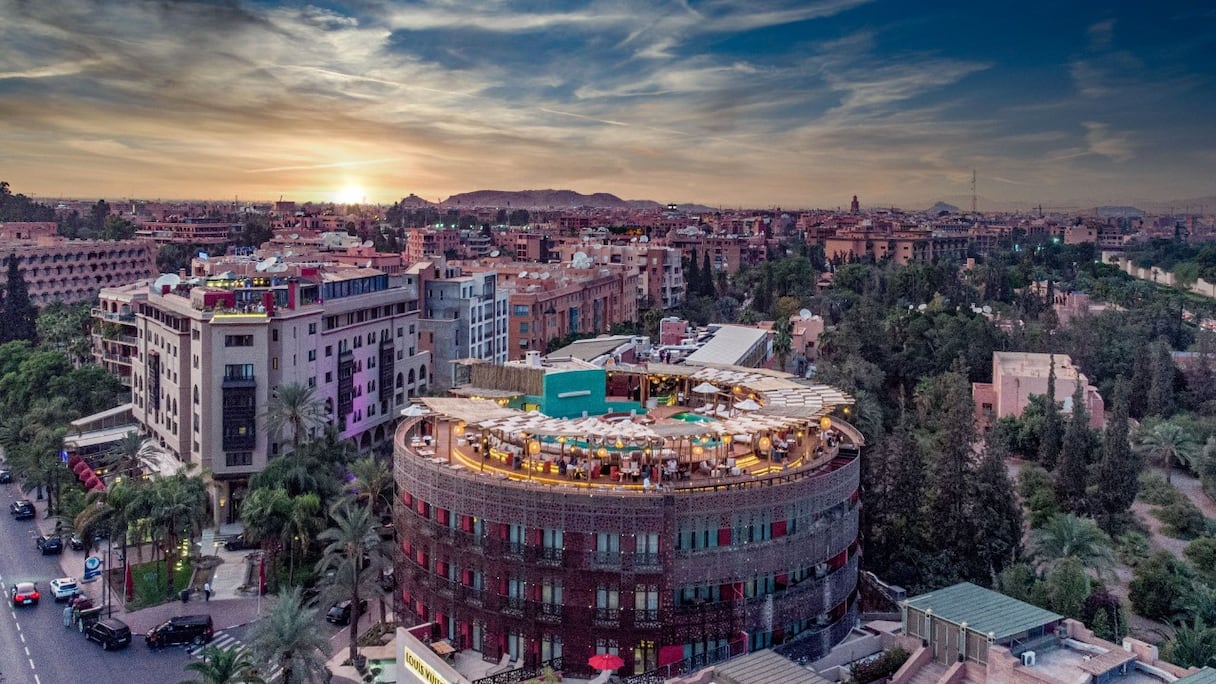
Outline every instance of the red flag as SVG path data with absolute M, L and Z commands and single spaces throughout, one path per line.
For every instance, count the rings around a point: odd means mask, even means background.
M 125 576 L 125 591 L 126 601 L 132 601 L 134 597 L 134 588 L 130 565 L 126 563 Z
M 260 558 L 259 571 L 259 594 L 264 594 L 266 587 L 265 564 L 265 557 L 263 553 Z

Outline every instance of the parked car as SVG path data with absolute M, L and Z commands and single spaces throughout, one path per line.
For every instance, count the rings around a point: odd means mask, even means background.
M 105 618 L 97 621 L 88 626 L 84 631 L 86 638 L 101 644 L 103 650 L 126 648 L 131 642 L 131 632 L 129 626 L 120 620 L 113 618 Z
M 381 571 L 378 583 L 381 589 L 386 592 L 391 592 L 396 586 L 396 582 L 394 569 L 391 566 Z
M 33 503 L 27 499 L 23 499 L 13 502 L 10 506 L 10 514 L 19 520 L 26 519 L 34 519 L 36 512 Z
M 151 629 L 145 636 L 146 642 L 149 648 L 156 649 L 171 645 L 190 644 L 200 645 L 211 641 L 214 633 L 211 615 L 188 615 L 173 618 Z
M 36 546 L 43 555 L 62 554 L 63 548 L 63 542 L 61 537 L 57 536 L 48 536 L 40 535 L 36 540 Z
M 0 468 L 0 483 L 11 483 L 13 480 L 12 476 L 12 472 L 10 468 Z
M 40 599 L 40 595 L 34 582 L 19 582 L 13 584 L 10 588 L 10 595 L 13 606 L 32 605 L 37 605 Z
M 81 590 L 77 579 L 73 577 L 62 577 L 50 581 L 50 587 L 53 597 L 56 602 L 69 600 L 79 594 Z
M 346 600 L 334 604 L 330 607 L 326 615 L 326 620 L 331 623 L 336 625 L 343 626 L 349 625 L 352 617 L 352 604 L 350 600 Z M 366 599 L 360 599 L 359 604 L 359 612 L 361 616 L 367 612 L 367 603 Z
M 78 534 L 74 533 L 70 536 L 69 545 L 73 550 L 80 551 L 85 549 L 86 545 L 83 539 Z
M 228 539 L 224 544 L 224 548 L 229 551 L 237 551 L 257 548 L 257 545 L 250 542 L 244 533 L 242 533 Z

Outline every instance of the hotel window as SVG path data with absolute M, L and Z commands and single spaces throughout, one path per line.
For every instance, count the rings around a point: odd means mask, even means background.
M 252 464 L 252 452 L 225 452 L 225 458 L 226 466 L 230 467 L 243 466 L 247 466 Z
M 253 335 L 225 335 L 225 347 L 249 347 L 253 346 Z
M 316 360 L 316 350 L 311 348 L 308 352 L 308 361 L 313 362 Z
M 272 329 L 271 333 L 272 341 L 277 343 L 279 340 L 279 331 L 276 327 L 276 329 Z
M 618 642 L 614 639 L 607 639 L 601 638 L 596 640 L 596 654 L 606 654 L 619 655 L 619 649 Z
M 315 334 L 317 330 L 317 326 L 315 322 L 313 322 L 308 324 L 308 334 Z
M 553 659 L 562 657 L 562 641 L 560 635 L 545 633 L 542 638 L 541 645 L 541 662 L 543 663 Z
M 637 585 L 634 592 L 635 606 L 635 620 L 651 622 L 658 620 L 658 589 L 657 585 Z
M 564 603 L 564 593 L 562 584 L 560 579 L 552 578 L 546 578 L 542 581 L 541 594 L 542 611 L 546 614 L 560 614 L 561 607 Z
M 619 613 L 619 590 L 616 586 L 600 585 L 596 591 L 596 601 L 595 618 L 601 620 L 616 620 Z

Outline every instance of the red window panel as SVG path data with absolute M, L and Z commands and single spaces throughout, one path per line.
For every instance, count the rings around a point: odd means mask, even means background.
M 731 545 L 732 528 L 724 527 L 718 530 L 718 546 L 727 546 Z
M 413 496 L 410 492 L 406 491 L 402 493 L 402 500 L 406 507 L 412 508 L 414 500 Z
M 450 512 L 446 509 L 442 508 L 436 508 L 436 519 L 439 524 L 444 525 L 449 525 L 449 520 Z
M 460 526 L 462 531 L 469 533 L 473 532 L 473 524 L 474 522 L 472 516 L 466 515 L 460 515 Z
M 786 536 L 787 532 L 787 520 L 780 520 L 772 523 L 772 536 L 774 539 Z

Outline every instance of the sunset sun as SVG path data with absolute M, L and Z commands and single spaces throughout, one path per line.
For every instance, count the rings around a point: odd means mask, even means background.
M 366 192 L 362 186 L 349 183 L 334 194 L 335 202 L 342 204 L 360 204 L 364 202 L 366 197 Z

